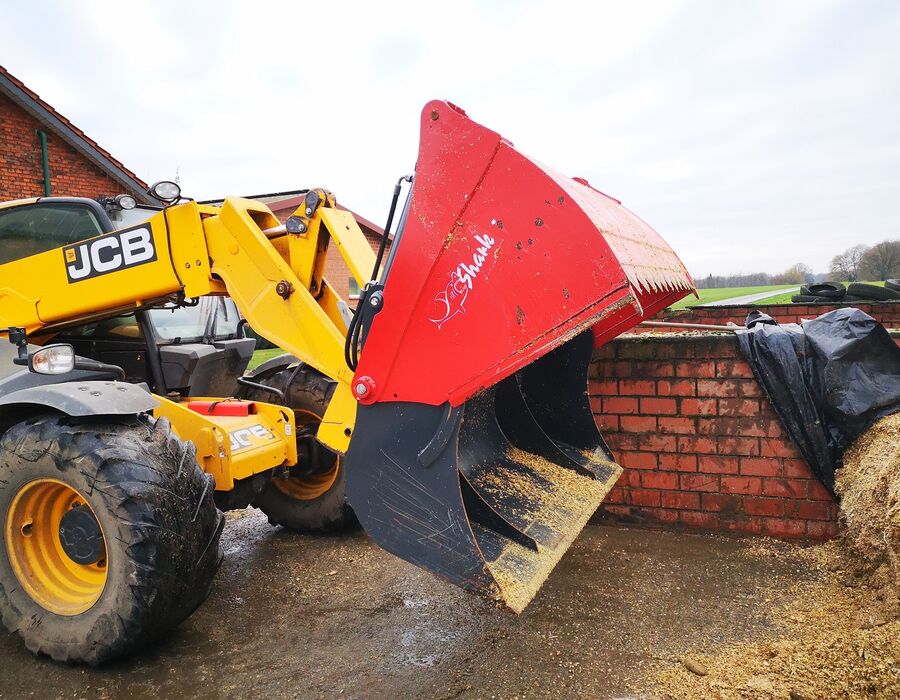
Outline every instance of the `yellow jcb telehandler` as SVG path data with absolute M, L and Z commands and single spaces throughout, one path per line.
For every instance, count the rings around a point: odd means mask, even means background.
M 526 606 L 621 473 L 595 426 L 585 386 L 592 349 L 692 291 L 693 283 L 676 255 L 647 224 L 582 179 L 571 179 L 535 162 L 447 101 L 425 105 L 416 174 L 397 182 L 386 232 L 391 230 L 404 180 L 412 183 L 388 254 L 373 251 L 354 220 L 325 189 L 309 190 L 303 205 L 282 225 L 262 203 L 233 197 L 214 207 L 183 198 L 175 183 L 159 182 L 149 190 L 160 207 L 138 207 L 125 195 L 109 199 L 43 198 L 0 204 L 0 326 L 10 342 L 0 374 L 0 606 L 4 625 L 32 650 L 58 659 L 96 664 L 133 651 L 172 629 L 207 598 L 220 557 L 221 510 L 257 506 L 276 524 L 309 532 L 331 532 L 358 522 L 381 547 L 466 589 L 488 596 L 519 612 Z M 335 292 L 323 273 L 336 248 L 363 291 L 354 313 Z M 243 337 L 243 323 L 286 352 L 244 375 L 254 341 Z

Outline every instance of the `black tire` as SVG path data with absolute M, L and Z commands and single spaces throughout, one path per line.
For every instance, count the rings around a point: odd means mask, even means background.
M 804 284 L 800 286 L 799 295 L 802 296 L 808 296 L 810 295 L 809 286 L 805 284 Z
M 823 282 L 825 283 L 812 284 L 808 286 L 806 294 L 832 300 L 840 300 L 846 295 L 846 288 L 843 284 L 837 283 Z M 801 294 L 805 294 L 804 293 L 801 287 Z
M 256 382 L 281 389 L 285 394 L 286 400 L 283 405 L 293 409 L 298 419 L 297 433 L 300 458 L 297 466 L 290 469 L 286 475 L 274 475 L 252 504 L 266 514 L 271 524 L 280 525 L 299 532 L 314 534 L 327 534 L 346 530 L 359 524 L 346 499 L 346 472 L 343 459 L 315 440 L 315 433 L 336 386 L 335 382 L 307 365 L 296 364 L 291 366 L 252 377 Z M 246 387 L 243 398 L 275 403 L 283 403 L 273 394 Z M 316 480 L 320 481 L 322 493 L 313 488 L 314 498 L 307 493 L 297 497 Z
M 182 441 L 171 432 L 168 420 L 145 417 L 76 419 L 57 415 L 44 415 L 14 425 L 0 439 L 0 525 L 14 527 L 14 497 L 43 480 L 51 480 L 77 492 L 93 512 L 105 539 L 106 557 L 98 564 L 106 568 L 106 578 L 96 602 L 80 614 L 57 614 L 44 607 L 25 591 L 11 565 L 13 545 L 0 546 L 0 611 L 5 628 L 21 636 L 29 650 L 65 662 L 83 662 L 94 665 L 134 652 L 161 638 L 191 614 L 207 598 L 222 556 L 219 544 L 224 519 L 213 503 L 213 480 L 196 464 L 193 445 Z
M 894 291 L 900 292 L 900 279 L 888 279 L 885 283 L 885 287 Z
M 822 297 L 807 295 L 796 295 L 791 297 L 791 301 L 794 303 L 822 303 L 829 302 L 834 300 L 826 299 Z
M 868 300 L 883 301 L 887 301 L 900 300 L 900 291 L 880 286 L 863 283 L 851 283 L 847 289 L 847 293 L 853 296 Z

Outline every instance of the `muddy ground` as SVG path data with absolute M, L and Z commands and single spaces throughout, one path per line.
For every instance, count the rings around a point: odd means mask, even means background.
M 768 633 L 767 613 L 781 598 L 788 585 L 808 575 L 791 557 L 767 559 L 747 555 L 749 540 L 604 525 L 588 525 L 525 614 L 517 617 L 454 588 L 381 551 L 361 533 L 335 538 L 302 537 L 272 528 L 256 510 L 230 515 L 223 541 L 226 557 L 211 599 L 166 642 L 134 658 L 99 669 L 66 666 L 33 657 L 11 635 L 0 636 L 0 697 L 74 698 L 253 697 L 280 698 L 520 698 L 551 697 L 592 698 L 642 697 L 655 671 L 703 646 L 753 638 Z

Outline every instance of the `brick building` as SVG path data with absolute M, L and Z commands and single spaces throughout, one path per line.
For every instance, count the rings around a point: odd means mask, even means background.
M 149 201 L 145 193 L 147 185 L 121 163 L 0 65 L 0 201 L 52 195 L 65 196 L 99 197 L 125 193 L 133 195 L 140 201 Z

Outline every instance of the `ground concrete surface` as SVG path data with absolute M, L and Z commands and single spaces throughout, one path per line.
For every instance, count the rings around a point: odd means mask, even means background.
M 136 657 L 98 669 L 62 665 L 31 656 L 13 635 L 0 636 L 0 697 L 73 698 L 354 698 L 598 698 L 643 697 L 653 670 L 700 646 L 766 633 L 766 612 L 791 580 L 803 575 L 782 561 L 747 556 L 749 540 L 604 525 L 588 525 L 530 607 L 518 617 L 444 583 L 378 549 L 361 532 L 337 538 L 302 537 L 271 528 L 260 513 L 250 510 L 230 515 L 223 540 L 226 557 L 210 600 L 168 640 Z

